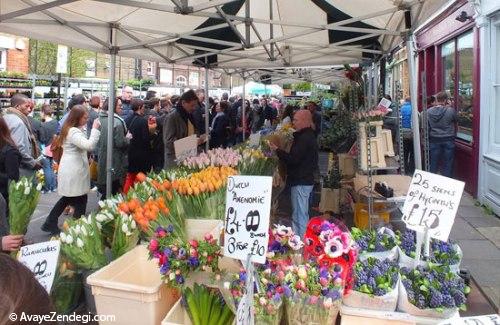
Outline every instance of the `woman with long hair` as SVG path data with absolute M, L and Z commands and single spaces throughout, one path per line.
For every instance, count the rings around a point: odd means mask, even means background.
M 10 134 L 10 131 L 3 117 L 0 117 L 0 194 L 3 196 L 0 199 L 2 205 L 0 213 L 0 251 L 10 251 L 18 249 L 22 243 L 23 237 L 22 235 L 9 235 L 8 222 L 7 224 L 8 208 L 8 186 L 10 181 L 19 181 L 19 170 L 22 157 Z
M 58 175 L 58 193 L 62 196 L 54 206 L 42 227 L 42 230 L 54 234 L 59 233 L 58 222 L 58 218 L 63 212 L 66 206 L 70 205 L 75 208 L 73 216 L 77 218 L 85 214 L 87 202 L 87 194 L 90 190 L 90 173 L 89 171 L 88 152 L 94 150 L 99 139 L 100 135 L 100 124 L 99 119 L 96 119 L 93 124 L 90 138 L 87 139 L 84 129 L 87 123 L 88 117 L 88 110 L 82 105 L 77 105 L 72 108 L 57 140 L 58 144 L 62 146 L 63 151 L 59 166 Z

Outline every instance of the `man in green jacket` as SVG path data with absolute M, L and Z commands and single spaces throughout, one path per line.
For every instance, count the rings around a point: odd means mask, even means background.
M 125 122 L 120 116 L 122 109 L 121 98 L 115 98 L 115 110 L 113 128 L 113 147 L 112 176 L 112 195 L 118 194 L 125 178 L 128 162 L 127 154 L 131 136 L 127 129 Z M 101 134 L 97 146 L 97 153 L 99 158 L 98 165 L 98 173 L 97 184 L 98 190 L 102 195 L 106 195 L 106 188 L 107 156 L 108 112 L 109 104 L 108 99 L 104 103 L 101 111 L 99 114 L 99 118 L 101 125 Z

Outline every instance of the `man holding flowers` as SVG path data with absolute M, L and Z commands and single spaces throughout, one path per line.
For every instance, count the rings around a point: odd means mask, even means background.
M 308 210 L 309 208 L 309 198 L 313 188 L 314 182 L 314 170 L 318 163 L 318 146 L 314 130 L 312 128 L 312 115 L 310 111 L 306 110 L 299 110 L 294 114 L 293 121 L 293 126 L 295 130 L 293 142 L 289 153 L 281 149 L 274 143 L 269 144 L 271 149 L 275 151 L 280 160 L 285 163 L 287 170 L 287 181 L 289 186 L 291 186 L 291 194 L 293 230 L 297 235 L 302 236 L 304 235 L 309 218 Z

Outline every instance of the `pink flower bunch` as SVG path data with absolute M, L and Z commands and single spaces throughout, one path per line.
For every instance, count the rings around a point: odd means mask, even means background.
M 268 252 L 267 257 L 271 259 L 278 257 L 284 257 L 288 254 L 294 251 L 299 251 L 304 245 L 299 235 L 295 235 L 295 234 L 291 228 L 281 225 L 275 225 L 273 229 L 270 232 L 268 247 Z
M 236 167 L 239 163 L 241 159 L 241 156 L 239 152 L 230 148 L 225 149 L 221 148 L 218 148 L 207 151 L 199 154 L 200 155 L 188 157 L 182 161 L 181 165 L 190 169 L 201 169 L 205 168 L 209 166 L 214 166 L 218 167 L 223 166 Z

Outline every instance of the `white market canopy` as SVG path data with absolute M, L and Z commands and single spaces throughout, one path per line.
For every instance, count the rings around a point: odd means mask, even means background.
M 379 57 L 392 49 L 408 31 L 409 26 L 412 30 L 440 8 L 444 0 L 230 0 L 3 0 L 0 3 L 0 31 L 104 53 L 116 53 L 123 56 L 162 62 L 202 65 L 232 73 L 252 73 L 257 69 L 267 69 L 272 78 L 289 75 L 292 81 L 297 79 L 287 67 L 332 67 Z M 319 74 L 323 82 L 331 75 L 326 70 Z M 331 78 L 339 78 L 338 72 L 332 69 Z

